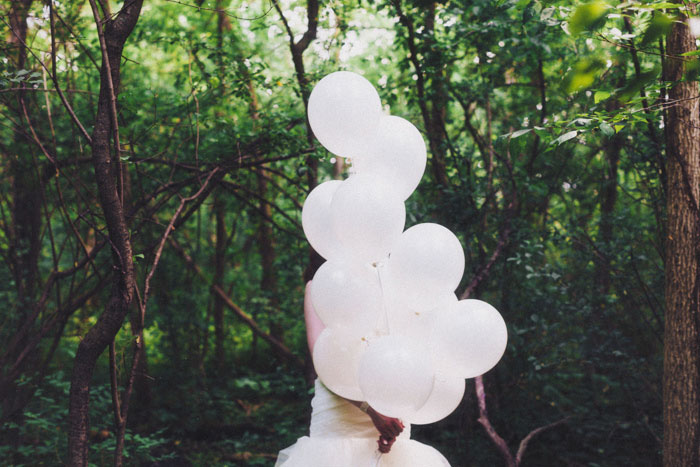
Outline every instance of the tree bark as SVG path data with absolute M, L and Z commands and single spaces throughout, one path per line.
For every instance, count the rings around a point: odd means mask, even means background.
M 135 283 L 131 241 L 120 197 L 117 176 L 119 154 L 110 155 L 110 139 L 117 124 L 113 110 L 114 100 L 119 92 L 121 56 L 125 42 L 135 26 L 139 16 L 143 0 L 134 0 L 125 4 L 116 17 L 103 21 L 105 46 L 100 74 L 100 90 L 95 122 L 92 135 L 92 156 L 100 204 L 103 211 L 112 250 L 113 266 L 115 274 L 110 298 L 96 323 L 87 333 L 78 346 L 71 379 L 69 410 L 69 465 L 79 467 L 88 466 L 89 398 L 90 383 L 97 359 L 114 339 L 131 307 L 134 297 Z M 115 140 L 115 147 L 120 147 Z
M 666 308 L 663 389 L 664 411 L 664 467 L 700 467 L 700 324 L 699 289 L 700 219 L 698 215 L 698 200 L 700 196 L 700 114 L 698 84 L 695 80 L 679 81 L 684 77 L 686 61 L 675 57 L 683 53 L 696 50 L 695 40 L 685 22 L 685 17 L 674 23 L 667 40 L 667 56 L 664 73 L 666 78 L 671 84 L 665 131 L 667 143 L 667 224 L 665 286 Z
M 12 228 L 10 229 L 8 257 L 16 288 L 17 300 L 13 312 L 17 318 L 11 322 L 19 331 L 27 325 L 30 318 L 38 276 L 37 263 L 41 249 L 40 234 L 42 225 L 41 218 L 41 200 L 40 193 L 41 185 L 37 183 L 32 151 L 33 145 L 23 132 L 15 132 L 14 152 L 6 155 L 9 159 L 9 175 L 12 181 Z M 28 26 L 27 21 L 32 0 L 20 0 L 11 2 L 9 17 L 11 30 L 6 41 L 12 50 L 9 55 L 13 65 L 18 71 L 27 68 L 27 56 L 26 39 Z M 5 397 L 2 397 L 2 414 L 18 425 L 22 424 L 22 409 L 29 400 L 24 391 L 18 391 L 13 377 L 7 376 L 5 387 L 0 387 Z M 23 82 L 17 93 L 17 120 L 24 122 L 23 110 L 30 112 L 25 102 L 26 95 Z M 17 446 L 20 442 L 18 430 L 10 430 L 8 441 Z M 28 360 L 32 362 L 31 369 L 38 362 L 36 352 L 32 351 Z M 22 349 L 27 341 L 26 335 L 19 340 L 17 348 Z M 19 355 L 13 352 L 9 361 L 15 360 Z
M 40 250 L 41 210 L 41 201 L 32 161 L 31 150 L 32 146 L 22 132 L 17 132 L 16 141 L 22 151 L 14 155 L 10 155 L 10 172 L 12 177 L 13 195 L 13 203 L 12 208 L 14 231 L 12 250 L 16 255 L 15 276 L 20 311 L 28 309 L 28 304 L 32 302 L 37 276 L 37 262 Z M 25 69 L 27 60 L 26 38 L 27 34 L 27 18 L 33 0 L 21 0 L 12 3 L 9 19 L 12 30 L 8 37 L 8 42 L 17 49 L 13 61 L 18 71 Z M 28 108 L 25 102 L 25 93 L 21 88 L 17 94 L 17 113 L 20 121 L 24 120 L 22 109 Z

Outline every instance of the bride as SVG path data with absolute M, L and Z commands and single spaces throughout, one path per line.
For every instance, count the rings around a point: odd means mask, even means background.
M 333 393 L 317 379 L 315 383 L 315 393 L 311 402 L 312 410 L 309 435 L 298 439 L 296 443 L 280 452 L 275 467 L 408 467 L 412 466 L 429 467 L 449 467 L 447 460 L 434 448 L 410 439 L 410 425 L 405 426 L 401 420 L 383 415 L 364 402 L 348 400 Z M 313 355 L 313 347 L 324 326 L 314 310 L 309 296 L 310 282 L 307 282 L 304 300 L 304 312 L 309 350 Z

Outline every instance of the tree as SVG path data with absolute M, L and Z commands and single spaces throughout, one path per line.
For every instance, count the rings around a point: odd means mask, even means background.
M 684 59 L 683 55 L 696 51 L 695 38 L 691 35 L 686 16 L 681 14 L 679 21 L 674 22 L 668 37 L 665 77 L 669 83 L 667 116 L 666 121 L 668 191 L 667 198 L 667 211 L 668 223 L 666 243 L 665 280 L 666 318 L 664 340 L 664 466 L 700 466 L 700 213 L 699 209 L 700 191 L 700 97 L 697 80 L 692 72 L 691 64 L 697 66 L 697 59 Z
M 100 91 L 92 137 L 92 157 L 101 205 L 108 231 L 115 273 L 110 297 L 100 318 L 84 337 L 77 349 L 71 380 L 70 406 L 69 465 L 88 466 L 89 396 L 90 384 L 97 359 L 113 341 L 133 303 L 136 294 L 132 246 L 123 205 L 123 182 L 118 124 L 117 100 L 121 78 L 121 56 L 125 42 L 137 23 L 143 1 L 137 0 L 123 7 L 114 18 L 109 18 L 108 3 L 101 3 L 103 16 L 99 14 L 96 4 L 91 0 L 91 5 L 98 30 L 102 53 L 102 66 L 100 72 Z M 115 463 L 121 464 L 119 451 Z M 110 148 L 110 140 L 114 145 L 114 153 Z

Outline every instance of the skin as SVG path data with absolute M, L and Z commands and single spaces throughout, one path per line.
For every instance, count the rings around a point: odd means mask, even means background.
M 386 416 L 376 411 L 371 406 L 367 408 L 367 413 L 379 433 L 378 444 L 378 448 L 381 453 L 388 453 L 397 437 L 404 430 L 404 425 L 399 419 Z M 311 303 L 310 294 L 310 290 L 311 280 L 306 285 L 304 301 L 304 312 L 306 327 L 308 347 L 312 355 L 315 342 L 325 327 L 316 313 Z M 363 402 L 346 399 L 349 402 L 359 408 Z

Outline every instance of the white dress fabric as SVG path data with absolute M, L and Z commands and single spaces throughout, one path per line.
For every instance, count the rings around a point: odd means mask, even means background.
M 312 412 L 309 435 L 298 439 L 295 444 L 279 452 L 275 467 L 449 467 L 447 460 L 434 448 L 410 439 L 410 425 L 405 427 L 388 454 L 380 454 L 377 443 L 379 435 L 370 418 L 354 405 L 332 393 L 317 379 L 315 385 L 315 394 L 311 402 Z

